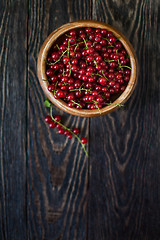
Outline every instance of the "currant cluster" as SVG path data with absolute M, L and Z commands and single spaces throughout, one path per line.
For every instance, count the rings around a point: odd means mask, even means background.
M 53 129 L 53 128 L 57 128 L 58 129 L 58 133 L 60 134 L 64 134 L 65 135 L 70 139 L 72 139 L 72 135 L 77 136 L 79 133 L 80 132 L 78 128 L 73 128 L 75 129 L 71 130 L 65 126 L 61 123 L 61 116 L 59 115 L 54 116 L 54 118 L 52 115 L 52 117 L 48 115 L 45 118 L 45 123 L 46 121 L 49 125 L 49 127 Z M 84 137 L 78 140 L 82 141 L 80 142 L 83 144 L 87 143 L 87 138 Z
M 56 99 L 60 98 L 67 103 L 69 107 L 73 108 L 74 107 L 78 109 L 100 109 L 105 106 L 111 104 L 125 89 L 131 76 L 131 70 L 129 57 L 125 49 L 119 39 L 114 36 L 113 33 L 104 29 L 87 27 L 70 31 L 61 37 L 58 42 L 53 45 L 46 60 L 47 65 L 46 69 L 46 73 L 49 83 L 48 90 L 53 93 Z

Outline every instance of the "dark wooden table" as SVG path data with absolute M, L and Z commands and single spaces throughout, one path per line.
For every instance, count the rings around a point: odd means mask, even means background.
M 154 0 L 67 0 L 0 0 L 0 65 L 0 103 L 1 107 L 0 116 L 0 160 L 0 240 L 23 240 L 27 239 L 40 240 L 85 240 L 160 240 L 160 152 L 159 111 L 160 97 L 159 92 L 160 30 L 160 0 Z M 69 140 L 51 131 L 45 123 L 44 118 L 48 111 L 43 104 L 45 97 L 37 79 L 36 64 L 39 50 L 46 37 L 56 28 L 67 22 L 80 19 L 89 19 L 102 21 L 113 25 L 126 35 L 135 48 L 139 63 L 139 76 L 138 83 L 133 95 L 128 101 L 124 107 L 106 116 L 89 119 L 71 116 L 55 108 L 53 112 L 62 114 L 66 126 L 76 126 L 81 128 L 81 135 L 89 137 L 88 150 L 90 156 L 88 160 L 75 139 Z

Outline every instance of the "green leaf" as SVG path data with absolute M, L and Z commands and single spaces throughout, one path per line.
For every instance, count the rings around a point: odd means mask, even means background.
M 49 99 L 47 99 L 44 101 L 44 105 L 47 107 L 51 107 L 52 104 Z

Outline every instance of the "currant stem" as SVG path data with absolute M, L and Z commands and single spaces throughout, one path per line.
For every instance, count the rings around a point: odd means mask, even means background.
M 103 76 L 107 79 L 108 82 L 109 80 L 105 75 L 103 71 L 102 72 Z
M 104 61 L 110 63 L 110 62 L 114 62 L 116 60 L 105 60 L 104 58 Z
M 105 77 L 108 82 L 109 80 L 104 74 L 103 72 L 103 75 L 97 73 L 93 73 L 90 75 L 96 75 L 101 77 Z
M 76 105 L 80 106 L 80 107 L 82 106 L 73 100 L 70 101 L 72 102 Z
M 109 105 L 107 106 L 112 105 L 113 105 L 121 107 L 125 106 L 123 104 L 115 103 L 109 102 L 111 103 L 102 103 L 105 105 Z
M 68 45 L 67 52 L 69 58 L 69 51 L 70 43 L 68 39 Z
M 66 36 L 70 38 L 71 36 L 67 34 L 65 34 Z
M 132 68 L 126 65 L 121 65 L 120 61 L 119 63 L 119 58 L 118 60 L 118 64 L 120 69 L 123 69 L 121 68 L 125 67 L 131 70 L 132 70 Z
M 56 91 L 58 83 L 58 80 L 55 85 L 54 94 L 55 97 L 56 95 Z
M 70 85 L 69 83 L 65 82 L 61 85 L 63 86 Z
M 70 68 L 69 71 L 69 78 L 71 75 L 71 67 L 70 60 L 68 63 Z
M 110 45 L 110 47 L 115 47 L 111 44 L 110 43 L 108 38 L 104 38 L 106 41 L 107 39 L 107 41 Z
M 131 70 L 132 70 L 132 68 L 128 66 L 124 65 L 121 65 L 121 68 L 125 67 Z
M 47 65 L 55 65 L 56 63 L 60 61 L 60 60 L 63 56 L 68 50 L 68 49 L 64 51 L 57 61 L 53 63 L 48 63 L 46 60 Z
M 88 92 L 92 93 L 92 90 L 83 88 L 77 88 L 79 89 L 74 89 L 69 91 L 90 91 Z
M 114 43 L 120 40 L 118 39 L 121 39 L 121 37 L 118 37 L 115 41 Z
M 88 47 L 85 39 L 83 37 L 83 40 L 86 46 L 87 49 Z
M 99 111 L 100 115 L 101 113 L 100 108 L 99 108 L 97 103 L 99 103 L 94 100 L 93 101 L 94 105 L 96 106 Z
M 64 77 L 65 73 L 65 69 L 63 68 L 62 76 L 63 75 Z
M 58 44 L 57 43 L 56 45 L 58 49 L 59 51 L 60 49 Z
M 79 45 L 80 44 L 84 42 L 80 42 L 71 46 L 75 46 L 74 52 L 76 52 L 76 50 Z M 76 45 L 76 46 L 75 46 Z
M 97 67 L 98 67 L 97 63 L 94 59 L 94 62 L 96 66 Z
M 52 106 L 51 104 L 50 111 L 50 115 L 53 121 L 63 127 L 64 129 L 69 131 L 73 136 L 77 138 L 78 141 L 81 145 L 88 159 L 89 155 L 88 157 L 88 152 L 86 150 L 84 145 L 81 141 L 79 137 L 75 134 L 73 133 L 75 132 L 73 132 L 68 128 L 62 124 L 62 123 L 55 120 L 52 113 Z

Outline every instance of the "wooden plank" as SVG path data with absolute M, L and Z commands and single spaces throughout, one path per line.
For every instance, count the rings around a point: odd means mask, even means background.
M 28 104 L 28 129 L 27 133 L 28 145 L 28 167 L 27 182 L 28 192 L 27 196 L 28 206 L 28 233 L 29 239 L 57 239 L 80 239 L 82 240 L 86 238 L 87 214 L 86 208 L 87 198 L 88 170 L 88 165 L 87 160 L 80 146 L 75 139 L 68 140 L 63 136 L 58 135 L 55 131 L 48 128 L 44 121 L 44 117 L 50 112 L 45 108 L 43 104 L 45 97 L 38 81 L 36 73 L 36 60 L 41 46 L 46 37 L 56 28 L 70 20 L 69 17 L 67 2 L 62 0 L 50 1 L 39 1 L 35 0 L 30 2 L 29 7 L 29 50 L 28 54 L 29 64 L 29 72 L 28 85 L 29 89 Z M 88 126 L 89 122 L 87 119 L 71 116 L 55 108 L 53 112 L 62 114 L 63 122 L 68 126 L 72 127 L 76 126 L 83 130 L 80 136 L 84 136 L 88 137 Z
M 159 87 L 158 80 L 159 72 L 156 64 L 160 58 L 156 56 L 160 49 L 158 28 L 159 18 L 158 14 L 160 7 L 159 1 L 130 0 L 122 1 L 115 0 L 85 1 L 75 0 L 61 1 L 42 1 L 35 0 L 29 2 L 29 14 L 28 41 L 27 36 L 28 1 L 9 1 L 1 1 L 0 50 L 1 76 L 0 87 L 0 101 L 1 105 L 0 120 L 0 132 L 1 136 L 0 151 L 1 156 L 0 167 L 0 239 L 49 239 L 80 240 L 87 239 L 91 240 L 134 239 L 142 240 L 159 239 L 160 231 L 159 207 L 160 197 L 159 185 L 160 181 L 159 140 L 158 120 L 159 116 Z M 86 159 L 78 144 L 74 139 L 70 141 L 50 130 L 44 122 L 44 116 L 49 112 L 43 105 L 44 95 L 39 85 L 36 75 L 36 61 L 40 47 L 47 35 L 56 28 L 66 22 L 80 19 L 91 19 L 104 21 L 116 27 L 130 39 L 137 53 L 140 67 L 139 81 L 136 89 L 130 100 L 124 105 L 126 107 L 104 117 L 91 119 L 90 134 L 90 160 Z M 61 113 L 67 126 L 76 126 L 82 129 L 81 136 L 89 136 L 89 120 L 70 116 L 55 108 L 54 113 Z M 27 64 L 29 64 L 29 73 L 27 85 L 28 89 L 26 97 L 26 88 Z M 27 164 L 27 190 L 26 187 L 26 162 Z M 27 41 L 29 47 L 27 56 Z M 26 202 L 28 205 L 26 214 Z
M 129 38 L 135 49 L 138 57 L 140 71 L 138 83 L 135 91 L 133 95 L 125 105 L 124 109 L 121 109 L 101 118 L 91 119 L 90 126 L 90 170 L 89 187 L 90 191 L 89 202 L 89 232 L 88 239 L 97 240 L 136 239 L 141 240 L 148 239 L 154 239 L 158 240 L 160 235 L 160 223 L 159 212 L 160 192 L 159 188 L 160 180 L 160 161 L 159 156 L 160 152 L 158 147 L 160 139 L 158 127 L 159 123 L 159 95 L 158 72 L 156 65 L 158 59 L 156 54 L 160 51 L 158 24 L 158 10 L 160 7 L 160 1 L 128 1 L 110 0 L 106 1 L 103 0 L 99 1 L 94 1 L 93 11 L 94 19 L 102 20 L 116 27 L 121 31 Z
M 26 73 L 27 63 L 26 59 L 27 41 L 27 0 L 21 1 L 11 0 L 5 1 L 1 0 L 0 23 L 0 62 L 1 66 L 0 83 L 0 102 L 1 106 L 0 117 L 0 165 L 0 211 L 1 215 L 0 220 L 0 239 L 7 239 L 18 240 L 27 239 L 26 222 Z

